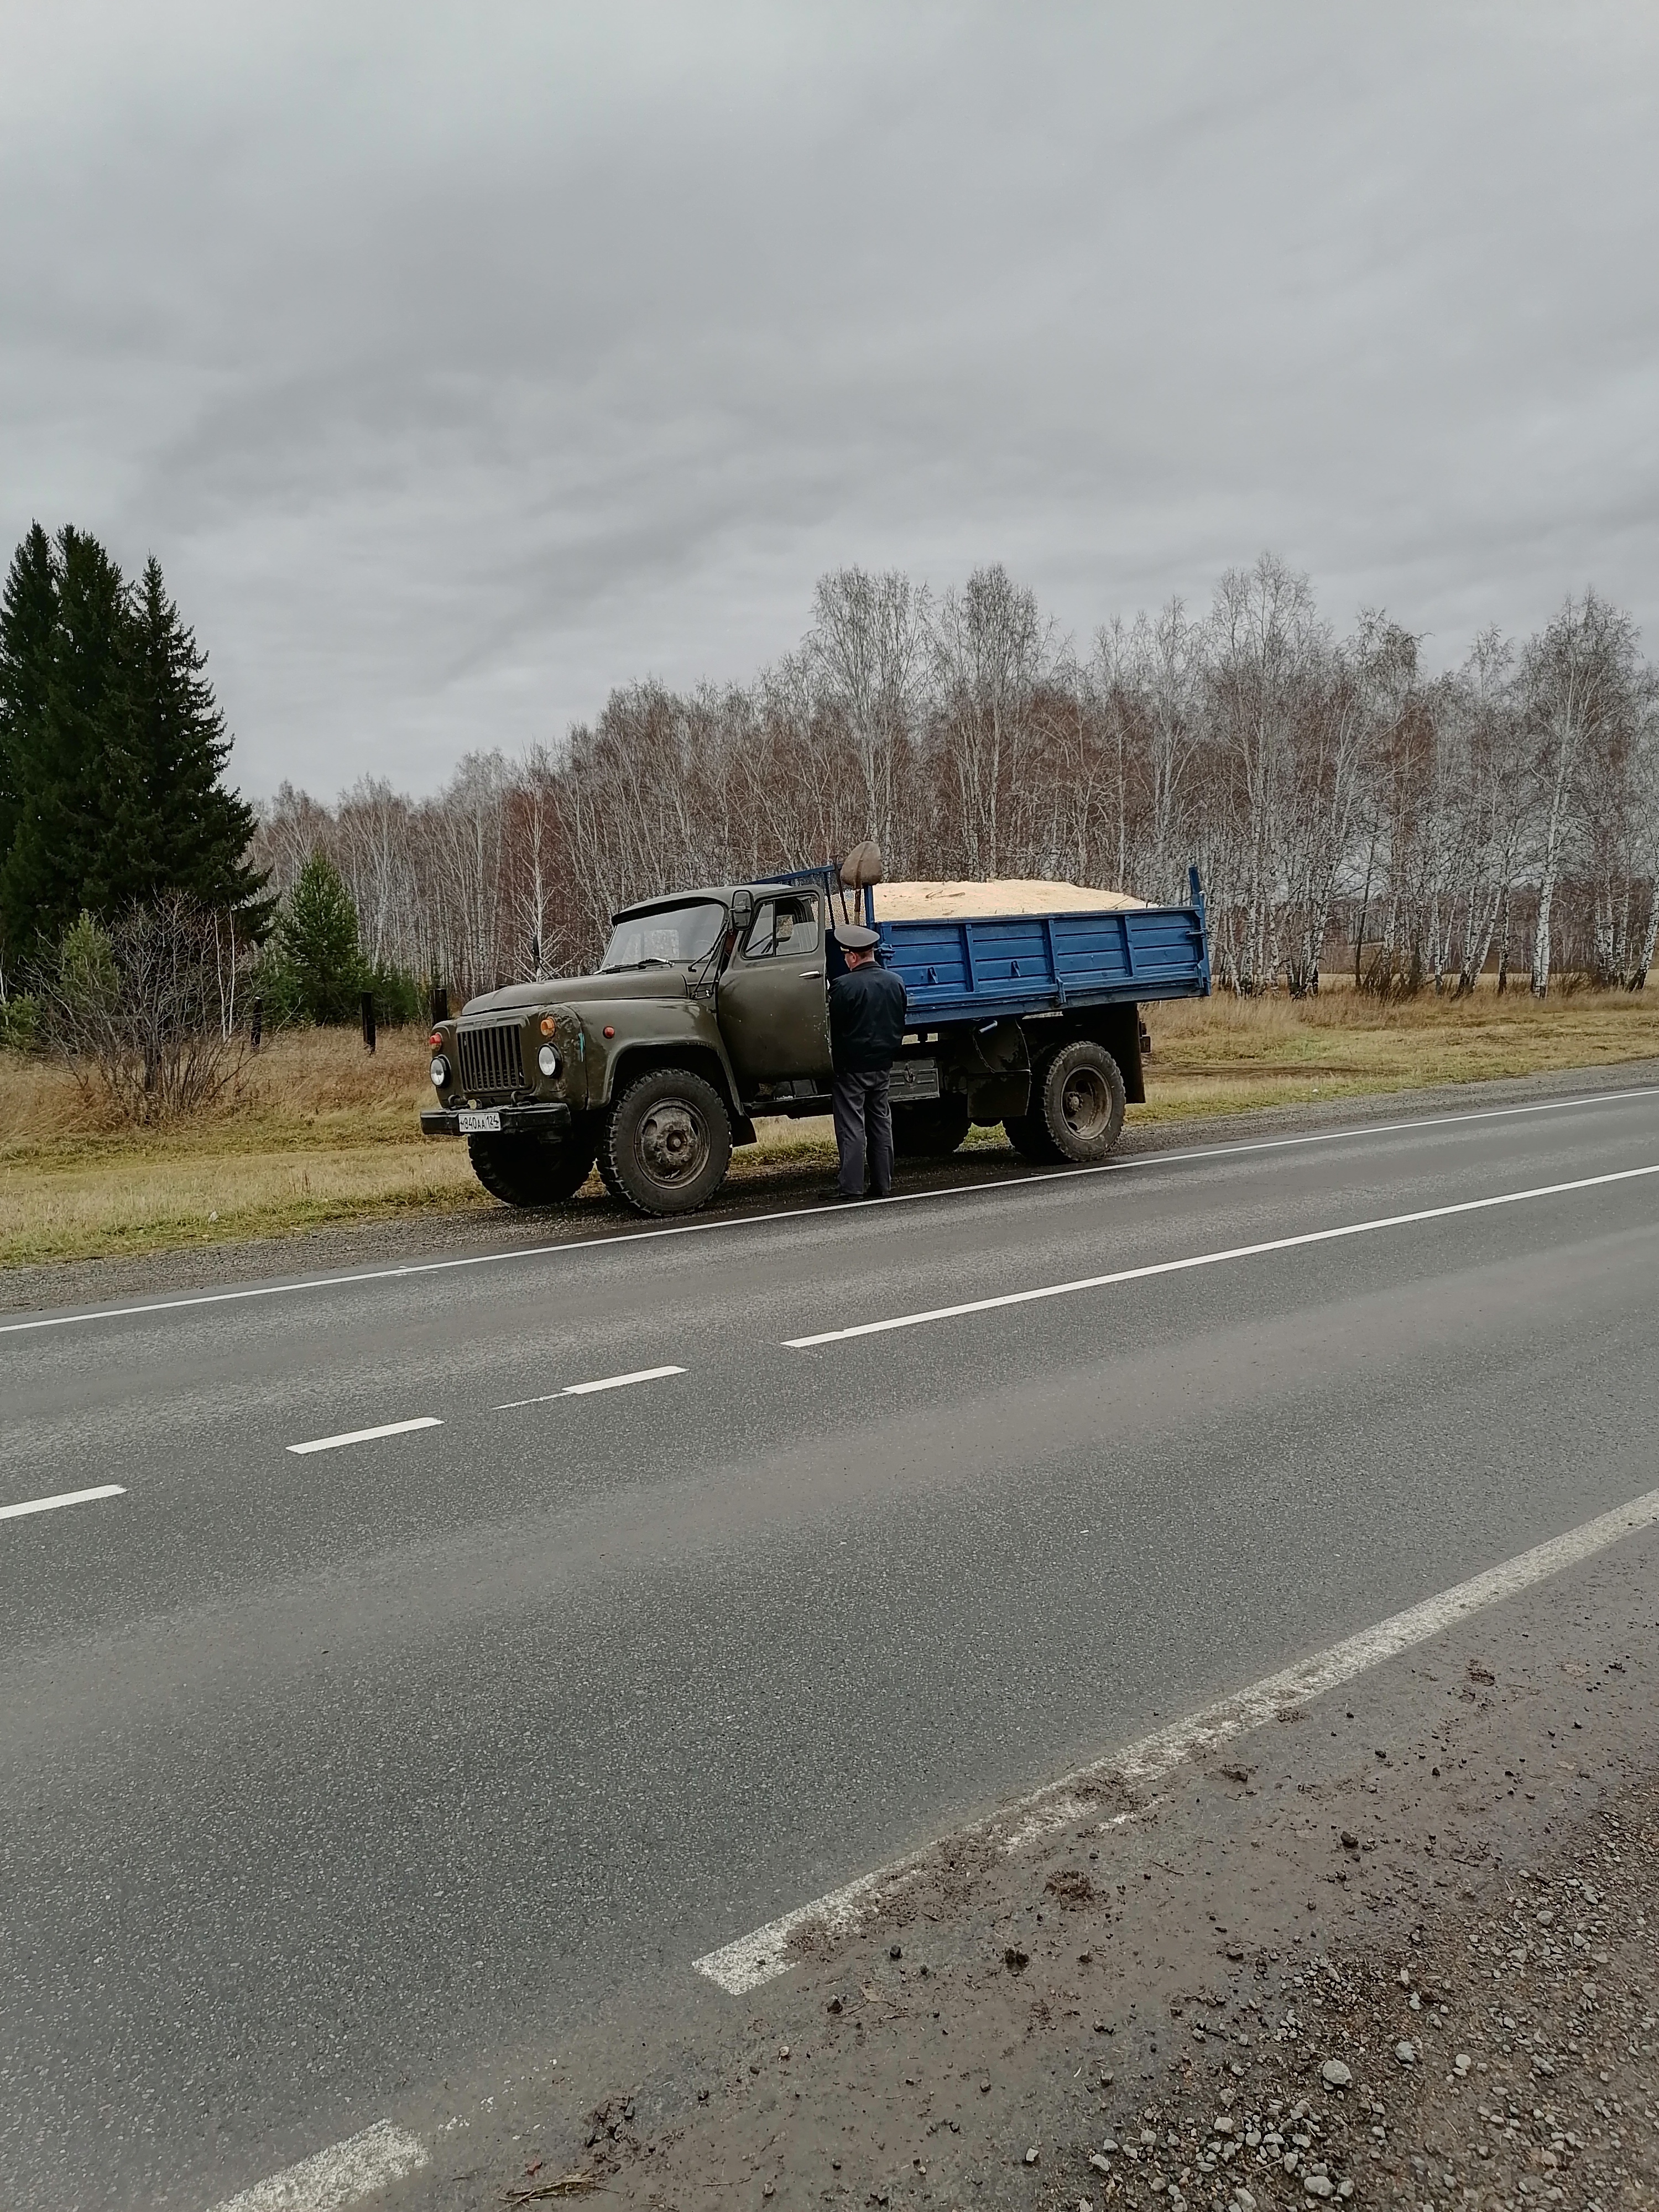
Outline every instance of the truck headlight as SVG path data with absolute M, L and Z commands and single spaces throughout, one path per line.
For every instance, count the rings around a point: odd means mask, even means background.
M 429 1071 L 431 1081 L 435 1088 L 441 1091 L 447 1085 L 450 1079 L 450 1066 L 447 1058 L 440 1053 L 432 1058 Z
M 559 1054 L 551 1044 L 544 1044 L 540 1048 L 538 1056 L 538 1065 L 543 1076 L 550 1078 L 556 1076 L 560 1070 L 561 1063 Z

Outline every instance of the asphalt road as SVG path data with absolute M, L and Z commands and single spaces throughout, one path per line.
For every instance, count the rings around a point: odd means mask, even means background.
M 1654 1486 L 1659 1090 L 1238 1148 L 1141 1157 L 1121 1170 L 698 1230 L 0 1331 L 0 2200 L 9 2207 L 204 2206 L 386 2114 L 428 2122 L 630 2010 L 672 2033 L 678 2008 L 712 2001 L 696 1956 L 1147 1727 Z M 1164 1270 L 798 1349 L 791 1340 L 1139 1269 Z M 288 1447 L 416 1419 L 438 1424 L 299 1455 Z M 21 1516 L 4 1507 L 111 1484 L 121 1493 Z M 667 1367 L 683 1371 L 577 1395 L 568 1387 Z

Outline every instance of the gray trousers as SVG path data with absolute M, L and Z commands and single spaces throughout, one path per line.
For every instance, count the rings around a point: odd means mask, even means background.
M 864 1195 L 867 1151 L 871 1186 L 877 1195 L 884 1195 L 890 1187 L 893 1168 L 893 1138 L 889 1093 L 888 1069 L 835 1074 L 832 1087 L 833 1117 L 839 1159 L 838 1191 L 849 1198 Z

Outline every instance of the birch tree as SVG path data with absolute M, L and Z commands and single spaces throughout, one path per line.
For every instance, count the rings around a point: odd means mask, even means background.
M 928 595 L 897 571 L 873 576 L 854 566 L 820 578 L 814 594 L 812 624 L 803 649 L 821 707 L 844 726 L 864 799 L 865 823 L 861 835 L 874 835 L 887 854 L 913 844 L 909 805 L 915 722 L 926 693 L 929 609 Z
M 1555 621 L 1527 648 L 1522 677 L 1530 726 L 1536 747 L 1534 774 L 1540 795 L 1542 837 L 1531 985 L 1537 997 L 1547 995 L 1551 977 L 1555 899 L 1583 794 L 1581 776 L 1587 749 L 1612 744 L 1619 724 L 1633 712 L 1638 689 L 1636 630 L 1629 617 L 1613 608 L 1591 588 L 1577 605 L 1569 596 Z
M 932 633 L 932 660 L 937 694 L 936 718 L 956 784 L 963 862 L 968 875 L 994 877 L 1001 872 L 1006 811 L 1011 794 L 1018 791 L 1030 742 L 1036 693 L 1053 652 L 1053 629 L 1041 618 L 1034 592 L 1016 587 L 1001 564 L 974 571 L 963 590 L 945 594 Z

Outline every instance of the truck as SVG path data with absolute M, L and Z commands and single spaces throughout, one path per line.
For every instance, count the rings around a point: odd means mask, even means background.
M 829 987 L 844 965 L 831 932 L 838 921 L 860 920 L 878 932 L 878 957 L 906 983 L 909 1026 L 890 1079 L 896 1152 L 908 1158 L 948 1157 L 975 1126 L 1002 1125 L 1017 1150 L 1033 1162 L 1096 1163 L 1116 1144 L 1127 1103 L 1144 1101 L 1142 1005 L 1210 992 L 1210 967 L 1201 884 L 1189 871 L 1189 905 L 919 920 L 879 918 L 872 883 L 832 863 L 742 884 L 663 894 L 620 909 L 597 970 L 585 976 L 519 983 L 476 998 L 432 1026 L 430 1074 L 438 1103 L 420 1115 L 424 1134 L 465 1140 L 478 1181 L 500 1200 L 526 1208 L 570 1199 L 595 1168 L 611 1193 L 644 1216 L 673 1216 L 704 1206 L 723 1182 L 733 1148 L 757 1142 L 756 1117 L 824 1115 L 831 1108 Z

